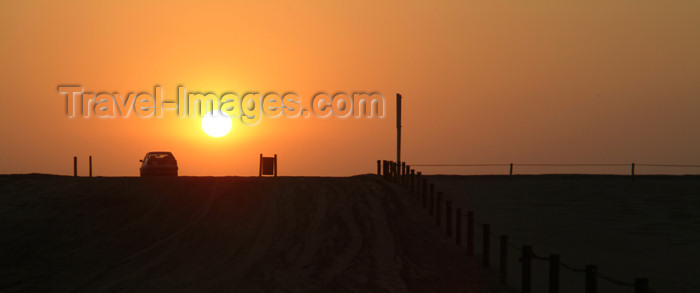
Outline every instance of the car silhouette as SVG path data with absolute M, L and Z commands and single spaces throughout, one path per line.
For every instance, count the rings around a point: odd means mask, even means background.
M 140 169 L 140 177 L 153 176 L 178 176 L 178 169 L 177 162 L 175 158 L 171 152 L 150 152 L 146 154 L 143 160 L 138 160 L 142 163 Z

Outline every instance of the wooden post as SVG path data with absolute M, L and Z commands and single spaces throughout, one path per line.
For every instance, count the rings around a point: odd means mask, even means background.
M 513 163 L 510 163 L 510 168 L 509 175 L 513 175 Z
M 389 175 L 392 182 L 394 181 L 394 165 L 393 161 L 389 161 Z
M 381 174 L 384 179 L 386 179 L 386 172 L 387 168 L 386 165 L 386 161 L 384 160 L 382 160 L 382 167 Z
M 483 224 L 483 267 L 485 268 L 489 268 L 490 254 L 490 248 L 489 244 L 490 236 L 490 224 Z
M 435 194 L 434 185 L 432 182 L 430 185 L 429 208 L 429 214 L 431 217 L 434 216 L 435 211 Z
M 400 184 L 405 187 L 406 171 L 406 166 L 405 162 L 401 162 L 400 171 Z
M 531 286 L 531 273 L 532 251 L 532 247 L 528 245 L 524 245 L 522 248 L 522 264 L 521 287 L 521 293 L 532 293 Z
M 263 163 L 263 156 L 261 152 L 260 156 L 259 171 L 259 177 L 263 176 L 262 175 Z
M 407 189 L 411 190 L 411 172 L 410 165 L 406 165 L 406 177 L 405 184 L 407 188 Z
M 401 94 L 397 93 L 396 96 L 396 106 L 397 112 L 396 116 L 397 138 L 397 154 L 396 152 L 397 158 L 397 165 L 401 165 L 401 110 L 402 98 Z
M 635 293 L 650 293 L 650 289 L 648 283 L 648 279 L 646 278 L 636 278 L 634 283 L 635 285 Z
M 394 183 L 399 184 L 400 176 L 400 164 L 394 162 Z
M 500 235 L 500 255 L 499 259 L 500 263 L 499 270 L 500 271 L 499 278 L 500 283 L 505 284 L 507 283 L 507 272 L 508 260 L 507 258 L 508 238 L 506 235 L 502 235 L 501 237 Z
M 386 176 L 387 181 L 391 181 L 392 180 L 393 172 L 392 161 L 387 161 L 387 165 Z
M 274 177 L 277 177 L 278 175 L 278 168 L 277 170 L 278 163 L 278 159 L 277 154 L 274 154 L 274 170 L 273 168 L 274 173 Z
M 559 255 L 555 254 L 551 254 L 549 258 L 549 293 L 559 293 L 559 273 L 560 259 Z
M 385 166 L 384 173 L 384 179 L 388 181 L 390 180 L 390 176 L 391 172 L 390 167 L 390 161 L 386 161 L 385 159 L 384 164 L 384 168 Z
M 381 160 L 377 160 L 377 175 L 380 175 L 381 177 Z
M 389 163 L 389 170 L 390 178 L 391 182 L 395 182 L 394 173 L 394 163 L 395 162 L 391 161 Z
M 635 174 L 635 163 L 632 163 L 631 166 L 631 176 L 634 176 Z
M 596 293 L 597 291 L 597 266 L 595 265 L 586 265 L 585 270 L 585 277 L 586 281 L 585 290 L 586 293 Z
M 74 156 L 74 177 L 75 177 L 79 176 L 77 174 L 77 156 Z
M 92 177 L 92 156 L 89 156 L 89 177 Z
M 422 181 L 422 206 L 427 209 L 428 190 L 428 187 L 427 178 L 423 178 Z
M 474 215 L 473 211 L 468 211 L 467 214 L 467 251 L 468 255 L 474 255 Z
M 446 236 L 448 237 L 452 237 L 452 201 L 450 200 L 446 200 L 446 214 L 445 212 L 446 220 Z
M 417 173 L 416 171 L 416 190 L 417 196 L 420 200 L 420 196 L 419 191 L 422 190 L 422 172 L 418 171 Z
M 456 225 L 456 243 L 457 245 L 461 245 L 462 239 L 462 209 L 457 207 L 456 212 L 456 217 L 455 221 Z
M 435 206 L 436 210 L 435 209 L 436 221 L 436 225 L 439 226 L 441 225 L 441 213 L 442 207 L 443 193 L 441 192 L 437 192 L 437 194 Z

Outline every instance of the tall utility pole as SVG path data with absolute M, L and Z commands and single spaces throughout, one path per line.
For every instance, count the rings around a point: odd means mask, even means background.
M 397 116 L 397 168 L 400 168 L 401 164 L 401 106 L 402 98 L 401 94 L 397 93 L 396 95 L 397 113 L 396 118 Z

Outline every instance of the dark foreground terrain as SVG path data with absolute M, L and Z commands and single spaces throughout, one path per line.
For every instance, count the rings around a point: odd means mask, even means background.
M 284 177 L 274 178 L 223 177 L 137 178 L 81 178 L 33 174 L 0 176 L 0 291 L 158 291 L 162 292 L 177 291 L 396 291 L 437 292 L 503 292 L 484 277 L 474 260 L 441 233 L 422 209 L 406 194 L 375 176 L 368 175 L 345 178 Z

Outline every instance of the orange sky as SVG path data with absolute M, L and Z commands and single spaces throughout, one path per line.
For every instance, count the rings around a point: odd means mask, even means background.
M 74 1 L 70 2 L 8 1 L 0 2 L 2 76 L 0 173 L 41 173 L 72 174 L 72 156 L 79 156 L 83 175 L 89 154 L 94 156 L 96 175 L 138 175 L 139 160 L 149 150 L 171 150 L 179 161 L 181 175 L 257 175 L 259 153 L 280 155 L 279 175 L 346 175 L 374 172 L 376 159 L 393 159 L 395 150 L 395 92 L 404 94 L 404 159 L 417 163 L 631 163 L 700 164 L 700 1 L 551 1 L 408 1 L 283 2 L 239 1 L 235 4 L 224 1 Z M 70 119 L 65 117 L 64 98 L 55 89 L 61 84 L 78 84 L 89 91 L 148 91 L 159 84 L 171 98 L 179 84 L 201 91 L 295 91 L 305 100 L 318 91 L 380 91 L 387 101 L 385 119 L 294 118 L 263 119 L 257 126 L 234 125 L 233 132 L 219 139 L 206 136 L 196 119 L 183 119 L 167 114 L 162 118 Z

